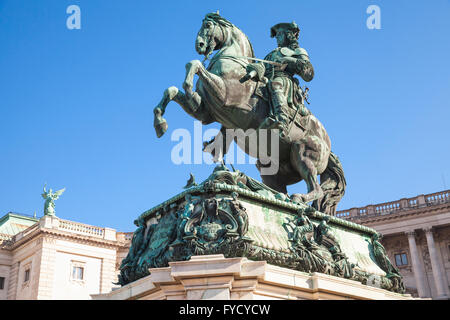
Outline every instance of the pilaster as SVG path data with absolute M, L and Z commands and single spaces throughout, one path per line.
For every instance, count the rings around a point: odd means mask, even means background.
M 20 262 L 16 262 L 11 266 L 10 273 L 10 278 L 8 282 L 8 288 L 7 299 L 10 300 L 15 300 L 16 298 L 17 293 L 18 277 L 18 273 L 20 268 Z
M 116 259 L 115 255 L 110 257 L 102 259 L 101 270 L 101 274 L 100 293 L 106 293 L 111 291 L 112 290 L 113 282 L 117 282 L 117 275 L 115 269 Z
M 53 299 L 54 275 L 55 271 L 56 259 L 56 239 L 50 236 L 46 236 L 42 238 L 42 245 L 40 258 L 39 273 L 40 274 L 39 279 L 37 294 L 37 300 L 48 300 Z

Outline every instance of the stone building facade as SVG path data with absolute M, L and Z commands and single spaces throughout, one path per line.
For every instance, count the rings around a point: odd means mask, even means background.
M 110 292 L 114 286 L 113 282 L 117 282 L 117 272 L 120 262 L 128 252 L 132 233 L 121 233 L 109 228 L 102 228 L 61 219 L 54 216 L 44 216 L 38 220 L 24 215 L 9 213 L 0 220 L 0 300 L 51 299 L 90 299 L 92 294 L 97 294 Z
M 414 296 L 436 299 L 449 299 L 450 295 L 449 284 L 450 280 L 450 190 L 418 196 L 411 198 L 404 198 L 399 200 L 336 212 L 337 217 L 349 220 L 372 228 L 384 235 L 381 241 L 387 252 L 390 259 L 399 269 L 404 278 L 407 291 Z

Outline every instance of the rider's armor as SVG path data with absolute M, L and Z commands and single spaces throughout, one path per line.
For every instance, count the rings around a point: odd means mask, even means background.
M 275 118 L 275 126 L 285 130 L 290 120 L 289 118 L 295 115 L 296 108 L 300 108 L 299 113 L 304 116 L 310 112 L 305 107 L 299 92 L 299 85 L 298 80 L 293 76 L 296 74 L 300 75 L 305 81 L 311 81 L 313 74 L 312 68 L 306 50 L 298 47 L 294 50 L 287 47 L 282 47 L 272 51 L 265 59 L 269 61 L 280 62 L 283 57 L 291 57 L 296 59 L 296 63 L 289 63 L 287 67 L 283 70 L 274 65 L 266 64 L 265 77 L 269 79 L 269 89 L 271 98 L 272 112 Z
M 291 121 L 295 121 L 294 117 L 298 108 L 301 109 L 297 112 L 304 117 L 311 112 L 305 107 L 298 80 L 293 75 L 297 75 L 301 76 L 303 80 L 308 82 L 312 80 L 314 72 L 307 53 L 305 49 L 299 47 L 297 41 L 293 41 L 288 47 L 278 47 L 267 55 L 264 60 L 280 63 L 284 65 L 283 58 L 288 57 L 294 58 L 295 62 L 289 62 L 285 68 L 267 63 L 261 64 L 252 64 L 248 66 L 248 70 L 257 70 L 258 78 L 262 78 L 262 74 L 269 80 L 268 85 L 271 103 L 271 115 L 263 123 L 259 128 L 280 128 L 284 133 Z M 273 31 L 278 25 L 272 28 L 272 37 Z M 278 24 L 282 26 L 287 24 Z

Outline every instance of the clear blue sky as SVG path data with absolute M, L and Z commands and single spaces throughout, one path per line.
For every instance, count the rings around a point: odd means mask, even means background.
M 277 45 L 269 36 L 269 28 L 276 23 L 295 20 L 301 29 L 300 45 L 308 50 L 317 74 L 310 84 L 311 109 L 324 125 L 332 140 L 332 148 L 342 161 L 348 185 L 347 192 L 337 209 L 343 209 L 439 191 L 450 187 L 450 136 L 449 131 L 450 107 L 450 0 L 416 1 L 190 1 L 39 0 L 0 0 L 0 215 L 12 211 L 43 215 L 43 201 L 40 195 L 44 182 L 54 189 L 66 187 L 66 191 L 56 203 L 56 214 L 62 218 L 127 231 L 134 231 L 133 220 L 144 211 L 180 192 L 191 172 L 202 182 L 214 168 L 206 165 L 175 165 L 170 161 L 171 150 L 176 143 L 169 139 L 174 128 L 185 128 L 193 132 L 193 121 L 175 102 L 169 105 L 165 116 L 170 128 L 163 138 L 157 139 L 154 132 L 152 110 L 159 100 L 164 89 L 171 85 L 182 86 L 185 62 L 200 58 L 194 50 L 195 37 L 205 14 L 217 10 L 247 34 L 254 47 L 256 56 L 262 58 Z M 81 30 L 68 30 L 66 9 L 71 3 L 81 7 Z M 368 30 L 366 9 L 371 3 L 381 7 L 381 30 Z M 239 169 L 258 179 L 259 175 L 253 165 L 240 165 Z M 289 193 L 306 191 L 302 182 L 289 188 Z

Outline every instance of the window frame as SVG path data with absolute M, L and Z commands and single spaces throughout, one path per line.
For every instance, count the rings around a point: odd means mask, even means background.
M 70 272 L 69 277 L 70 281 L 80 284 L 84 284 L 86 280 L 86 263 L 81 261 L 76 261 L 72 260 L 70 264 Z M 81 274 L 82 278 L 78 278 L 79 273 L 75 270 L 77 269 L 81 270 Z
M 32 274 L 31 275 L 32 267 L 32 263 L 31 261 L 25 264 L 24 265 L 22 271 L 23 269 L 23 274 L 22 289 L 28 286 L 31 282 L 31 278 Z
M 24 273 L 24 280 L 23 282 L 25 283 L 29 281 L 30 281 L 31 275 L 31 268 L 25 268 Z
M 409 266 L 409 261 L 408 254 L 405 252 L 399 252 L 394 254 L 394 259 L 396 267 L 405 267 Z M 398 264 L 398 260 L 397 257 L 398 257 L 401 264 Z M 405 262 L 406 259 L 406 264 Z
M 77 281 L 84 280 L 84 268 L 80 266 L 77 266 L 73 265 L 72 268 L 72 279 Z

